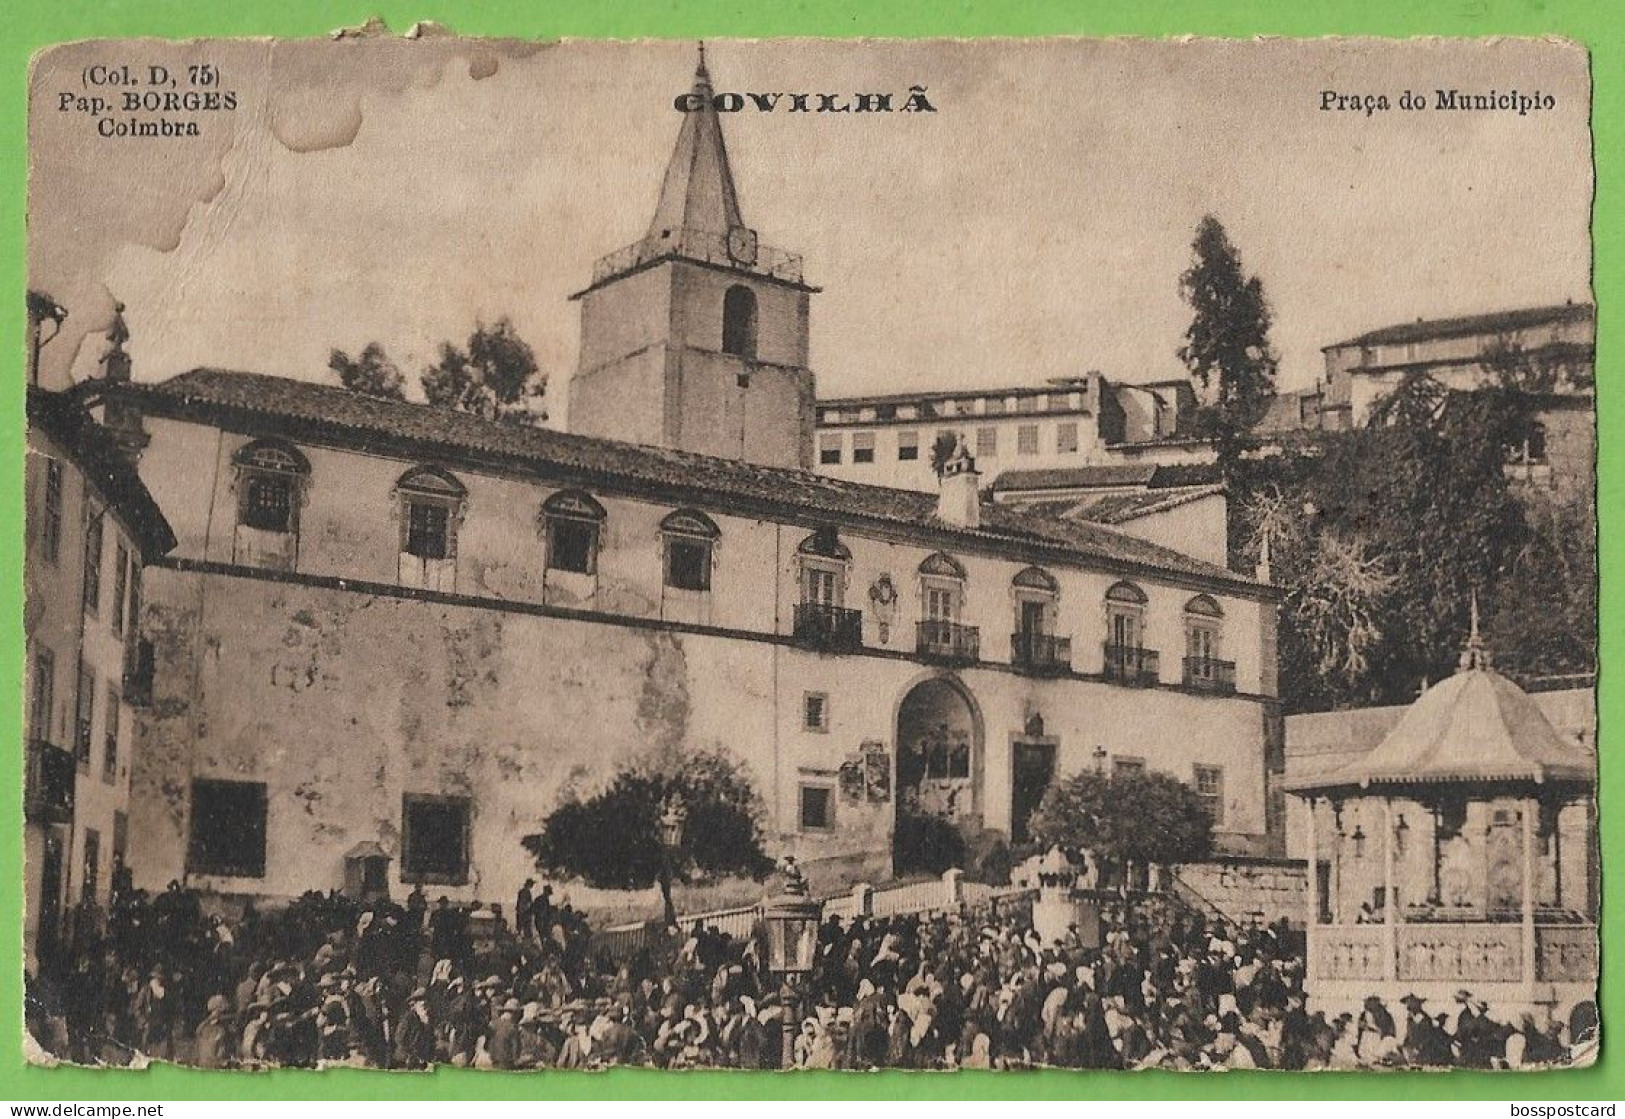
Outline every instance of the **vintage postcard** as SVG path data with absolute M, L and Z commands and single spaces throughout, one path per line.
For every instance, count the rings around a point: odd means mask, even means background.
M 520 42 L 369 25 L 319 40 L 80 41 L 40 52 L 30 75 L 26 618 L 26 1019 L 31 1060 L 89 1065 L 830 1069 L 1519 1069 L 1589 1065 L 1598 1047 L 1595 418 L 1590 69 L 1584 48 L 1558 39 Z

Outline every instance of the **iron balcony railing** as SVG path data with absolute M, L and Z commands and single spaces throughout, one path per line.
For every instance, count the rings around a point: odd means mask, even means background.
M 796 605 L 794 617 L 794 636 L 798 642 L 809 648 L 832 652 L 857 650 L 862 648 L 862 614 L 860 610 L 817 603 L 805 602 Z
M 1036 632 L 1017 631 L 1011 636 L 1012 652 L 1012 662 L 1021 669 L 1034 673 L 1067 672 L 1071 670 L 1071 638 Z
M 1104 645 L 1103 675 L 1109 680 L 1133 686 L 1149 687 L 1157 684 L 1160 679 L 1160 666 L 1158 652 L 1137 646 L 1115 644 L 1109 642 Z
M 31 739 L 28 743 L 25 782 L 25 818 L 28 822 L 46 824 L 70 823 L 73 817 L 75 802 L 76 764 L 71 752 L 44 741 Z
M 692 229 L 671 229 L 652 235 L 596 260 L 593 269 L 593 284 L 597 285 L 613 277 L 658 260 L 676 257 L 724 266 L 796 284 L 803 282 L 803 261 L 801 255 L 763 245 L 758 245 L 754 259 L 747 262 L 735 258 L 728 250 L 728 239 L 724 234 Z
M 1235 688 L 1235 663 L 1207 657 L 1185 657 L 1183 663 L 1184 667 L 1183 678 L 1185 687 L 1194 690 L 1219 694 L 1234 694 Z
M 917 623 L 917 652 L 922 655 L 958 661 L 975 661 L 979 659 L 979 631 L 977 627 L 941 620 L 924 620 Z

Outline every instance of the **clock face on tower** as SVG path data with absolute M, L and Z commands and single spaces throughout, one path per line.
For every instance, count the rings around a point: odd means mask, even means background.
M 728 231 L 726 246 L 729 256 L 737 263 L 747 266 L 753 266 L 757 259 L 757 236 L 754 230 L 743 227 L 734 227 Z

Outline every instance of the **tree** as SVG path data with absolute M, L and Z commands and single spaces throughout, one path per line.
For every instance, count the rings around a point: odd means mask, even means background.
M 366 345 L 354 360 L 345 351 L 335 348 L 331 352 L 328 366 L 338 375 L 343 388 L 377 397 L 401 401 L 405 399 L 403 390 L 404 378 L 398 367 L 388 357 L 383 347 L 375 341 Z
M 943 431 L 936 435 L 930 447 L 930 465 L 937 478 L 941 479 L 947 464 L 954 454 L 959 445 L 959 437 L 951 432 Z
M 1202 799 L 1188 786 L 1169 775 L 1157 772 L 1106 774 L 1086 770 L 1050 786 L 1028 825 L 1035 839 L 1044 847 L 1057 846 L 1067 852 L 1090 851 L 1105 878 L 1114 878 L 1132 865 L 1169 865 L 1203 859 L 1212 850 L 1212 820 Z
M 1560 502 L 1512 487 L 1505 470 L 1508 450 L 1528 438 L 1540 392 L 1514 371 L 1472 391 L 1451 391 L 1426 375 L 1412 374 L 1374 408 L 1366 428 L 1323 437 L 1314 456 L 1295 461 L 1243 462 L 1233 493 L 1239 513 L 1240 567 L 1257 561 L 1268 543 L 1272 580 L 1283 589 L 1280 638 L 1281 690 L 1290 711 L 1411 702 L 1424 684 L 1454 672 L 1467 631 L 1471 599 L 1477 594 L 1498 662 L 1525 677 L 1588 672 L 1595 665 L 1595 538 L 1588 497 Z
M 521 839 L 541 871 L 580 879 L 597 888 L 644 889 L 659 884 L 667 925 L 675 924 L 672 882 L 737 874 L 761 880 L 774 866 L 762 848 L 761 803 L 741 764 L 729 753 L 715 749 L 679 755 L 669 752 L 642 757 L 618 772 L 602 790 L 583 798 L 572 791 L 544 821 L 541 832 Z M 680 844 L 668 851 L 662 840 L 662 817 L 676 805 L 683 816 Z
M 1245 434 L 1262 415 L 1274 393 L 1277 358 L 1269 339 L 1272 316 L 1259 277 L 1245 275 L 1239 254 L 1219 220 L 1210 214 L 1200 221 L 1192 245 L 1194 260 L 1180 278 L 1180 292 L 1194 312 L 1179 354 L 1205 404 L 1199 421 L 1214 442 L 1218 460 L 1227 477 L 1240 452 Z
M 490 327 L 479 322 L 463 348 L 442 342 L 438 361 L 423 371 L 420 382 L 430 405 L 469 412 L 490 419 L 532 424 L 547 419 L 540 403 L 545 393 L 547 378 L 539 369 L 533 350 L 518 334 L 506 316 Z

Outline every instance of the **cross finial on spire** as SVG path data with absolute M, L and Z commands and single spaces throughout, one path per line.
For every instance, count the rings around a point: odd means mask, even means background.
M 129 381 L 131 377 L 131 359 L 124 346 L 131 336 L 124 318 L 125 304 L 115 300 L 113 319 L 105 335 L 109 345 L 99 360 L 105 367 L 104 375 L 108 381 Z
M 705 44 L 703 39 L 698 41 L 698 60 L 696 72 L 696 76 L 702 78 L 709 78 L 706 64 L 705 51 Z
M 1475 588 L 1471 593 L 1470 602 L 1470 633 L 1459 662 L 1460 671 L 1477 670 L 1488 670 L 1491 666 L 1491 658 L 1480 633 L 1480 619 L 1477 593 Z

